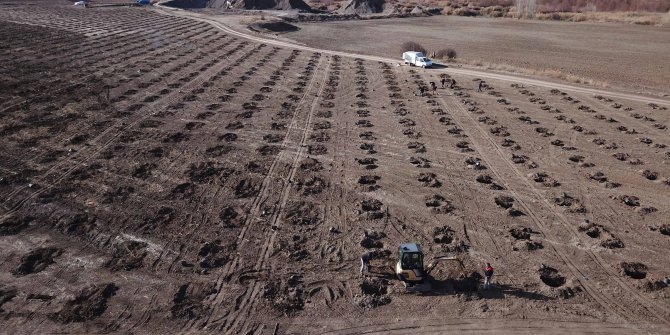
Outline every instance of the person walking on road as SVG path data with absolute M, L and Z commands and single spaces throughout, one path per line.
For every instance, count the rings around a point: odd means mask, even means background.
M 364 271 L 368 273 L 370 272 L 370 262 L 371 254 L 368 252 L 366 252 L 361 256 L 360 261 L 361 259 L 360 274 L 361 276 L 364 275 Z
M 481 79 L 478 83 L 477 92 L 482 92 L 483 82 Z
M 491 279 L 493 275 L 494 271 L 494 270 L 490 264 L 491 263 L 486 263 L 486 266 L 484 270 L 484 288 L 485 290 L 489 288 L 490 288 L 491 283 Z
M 450 82 L 450 87 L 448 88 L 453 89 L 456 84 L 456 83 L 455 79 L 452 78 Z
M 442 78 L 441 81 L 441 88 L 444 88 L 445 87 L 446 79 L 447 78 Z
M 430 83 L 431 87 L 432 90 L 434 94 L 438 94 L 436 93 L 437 87 L 436 83 L 431 81 Z

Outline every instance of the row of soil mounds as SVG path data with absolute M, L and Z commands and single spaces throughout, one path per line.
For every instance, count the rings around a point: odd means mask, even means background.
M 254 9 L 258 10 L 263 9 L 290 10 L 294 9 L 307 11 L 311 11 L 311 7 L 302 0 L 172 0 L 166 4 L 172 7 L 187 9 L 202 9 L 206 8 L 215 9 Z

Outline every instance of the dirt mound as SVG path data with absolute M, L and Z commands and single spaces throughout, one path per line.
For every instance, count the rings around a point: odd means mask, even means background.
M 292 202 L 287 205 L 286 210 L 285 219 L 289 222 L 294 225 L 313 225 L 317 224 L 321 222 L 320 211 L 318 207 L 314 203 L 302 201 Z
M 370 231 L 365 231 L 360 243 L 361 246 L 367 249 L 376 248 L 383 248 L 383 242 L 380 240 L 386 237 L 386 234 L 372 230 Z
M 361 290 L 363 294 L 368 295 L 382 295 L 387 294 L 388 281 L 384 279 L 372 278 L 366 278 L 360 285 Z
M 620 264 L 622 273 L 634 279 L 644 279 L 647 275 L 647 268 L 645 264 L 634 262 L 623 262 Z
M 514 228 L 510 229 L 510 233 L 515 239 L 522 240 L 529 240 L 531 237 L 532 229 L 527 227 L 516 227 L 518 228 Z
M 272 22 L 263 22 L 255 23 L 249 26 L 249 28 L 255 31 L 269 33 L 281 33 L 294 32 L 300 29 L 298 27 L 286 22 L 282 21 L 274 21 Z
M 361 15 L 374 14 L 382 13 L 387 14 L 397 13 L 397 9 L 393 5 L 388 2 L 384 0 L 350 0 L 339 9 L 336 11 L 340 14 L 357 14 Z
M 324 189 L 328 188 L 328 183 L 325 179 L 318 176 L 313 176 L 305 180 L 300 180 L 296 182 L 296 188 L 302 191 L 304 196 L 310 195 L 314 195 L 322 193 Z
M 648 292 L 661 290 L 667 288 L 670 283 L 670 278 L 666 277 L 665 278 L 659 279 L 651 279 L 646 281 L 643 287 Z
M 430 208 L 434 213 L 452 213 L 455 209 L 451 202 L 444 197 L 438 194 L 433 194 L 435 195 L 425 197 L 425 203 L 426 207 Z
M 387 294 L 389 282 L 385 279 L 373 278 L 366 278 L 360 285 L 362 296 L 355 298 L 360 306 L 366 309 L 370 309 L 391 303 L 391 298 Z
M 578 227 L 579 231 L 582 231 L 586 233 L 586 235 L 592 238 L 596 238 L 600 237 L 601 233 L 601 232 L 604 228 L 602 226 L 594 224 L 588 220 L 584 220 Z
M 3 305 L 14 298 L 17 294 L 17 290 L 15 288 L 11 287 L 0 286 L 0 313 L 3 313 L 4 311 L 2 308 Z
M 317 160 L 313 158 L 306 158 L 301 162 L 300 166 L 301 170 L 306 171 L 318 171 L 322 169 L 323 168 L 321 163 Z
M 601 246 L 605 248 L 610 249 L 624 248 L 625 246 L 623 242 L 622 241 L 615 237 L 611 237 L 601 242 Z
M 376 199 L 365 199 L 360 203 L 361 209 L 359 212 L 363 217 L 369 220 L 374 220 L 383 218 L 385 216 L 385 212 L 383 211 L 384 205 L 382 202 Z
M 18 233 L 27 228 L 34 219 L 35 218 L 29 217 L 25 217 L 21 218 L 15 219 L 10 219 L 0 224 L 0 236 L 5 235 L 13 235 Z
M 303 297 L 304 293 L 302 286 L 302 276 L 298 275 L 292 275 L 286 280 L 274 280 L 267 283 L 264 288 L 263 294 L 263 298 L 267 301 L 278 311 L 285 315 L 291 315 L 298 311 L 303 309 L 304 305 L 304 301 Z
M 143 260 L 147 254 L 146 247 L 147 243 L 136 241 L 124 241 L 124 242 L 117 244 L 111 260 L 110 260 L 104 265 L 114 271 L 124 270 L 127 271 L 142 267 L 143 263 Z
M 560 272 L 556 269 L 548 266 L 542 265 L 538 271 L 539 272 L 541 281 L 547 285 L 553 287 L 559 287 L 565 284 L 566 278 L 560 274 Z
M 424 187 L 439 187 L 443 184 L 442 183 L 439 179 L 438 181 L 436 174 L 432 173 L 421 173 L 418 177 L 418 181 L 421 182 Z
M 198 253 L 199 259 L 199 265 L 204 269 L 216 268 L 224 266 L 229 260 L 228 254 L 221 252 L 226 249 L 221 244 L 222 240 L 216 240 L 212 242 L 207 242 L 202 245 Z M 229 249 L 232 246 L 228 246 Z
M 115 284 L 110 283 L 99 285 L 94 285 L 84 289 L 73 299 L 67 302 L 59 312 L 54 316 L 56 320 L 63 323 L 80 322 L 91 320 L 103 314 L 107 307 L 107 300 L 114 295 L 118 288 Z
M 456 292 L 476 292 L 483 278 L 481 274 L 477 271 L 473 271 L 468 274 L 464 274 L 453 280 L 453 287 Z
M 58 256 L 62 253 L 62 249 L 50 247 L 48 248 L 40 248 L 33 250 L 26 254 L 21 258 L 21 262 L 17 269 L 12 272 L 14 275 L 19 276 L 40 272 L 53 263 L 54 263 L 53 258 Z
M 209 295 L 216 293 L 216 290 L 213 283 L 206 284 L 201 286 L 198 286 L 191 283 L 181 285 L 173 299 L 173 304 L 170 310 L 173 317 L 183 319 L 193 319 L 203 315 L 206 310 L 206 308 L 203 302 Z
M 513 205 L 514 200 L 512 197 L 506 196 L 496 196 L 494 200 L 496 204 L 497 205 L 503 208 L 508 209 L 512 207 Z
M 441 227 L 435 227 L 433 230 L 433 239 L 435 243 L 450 244 L 454 239 L 455 232 L 451 227 L 447 226 L 443 226 Z
M 364 175 L 359 178 L 358 183 L 362 185 L 369 185 L 368 188 L 371 192 L 379 188 L 379 185 L 377 185 L 377 181 L 382 178 L 378 177 L 380 176 L 372 175 Z
M 357 298 L 358 304 L 362 307 L 366 309 L 371 309 L 391 303 L 391 298 L 387 295 L 381 295 L 383 296 L 375 295 L 364 295 L 364 296 Z

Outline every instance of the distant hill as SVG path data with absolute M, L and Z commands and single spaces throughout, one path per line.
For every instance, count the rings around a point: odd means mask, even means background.
M 531 3 L 535 7 L 537 12 L 582 12 L 586 11 L 609 12 L 615 11 L 648 12 L 666 12 L 670 10 L 670 0 L 519 0 L 452 0 L 449 2 L 461 5 L 473 4 L 479 6 L 485 7 L 496 6 L 510 7 L 515 6 L 519 3 Z
M 349 0 L 340 7 L 337 12 L 341 14 L 357 14 L 362 15 L 369 14 L 382 13 L 389 14 L 395 12 L 395 7 L 387 1 L 383 0 Z
M 301 10 L 311 10 L 310 6 L 306 4 L 303 0 L 172 0 L 167 5 L 180 8 L 204 8 L 223 9 L 227 8 L 244 9 L 265 9 L 288 10 L 294 9 Z

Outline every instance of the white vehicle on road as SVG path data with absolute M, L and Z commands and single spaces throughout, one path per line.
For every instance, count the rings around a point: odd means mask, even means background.
M 425 56 L 422 52 L 411 51 L 407 51 L 403 53 L 402 57 L 405 63 L 411 66 L 419 66 L 423 68 L 430 67 L 433 65 L 432 61 Z

